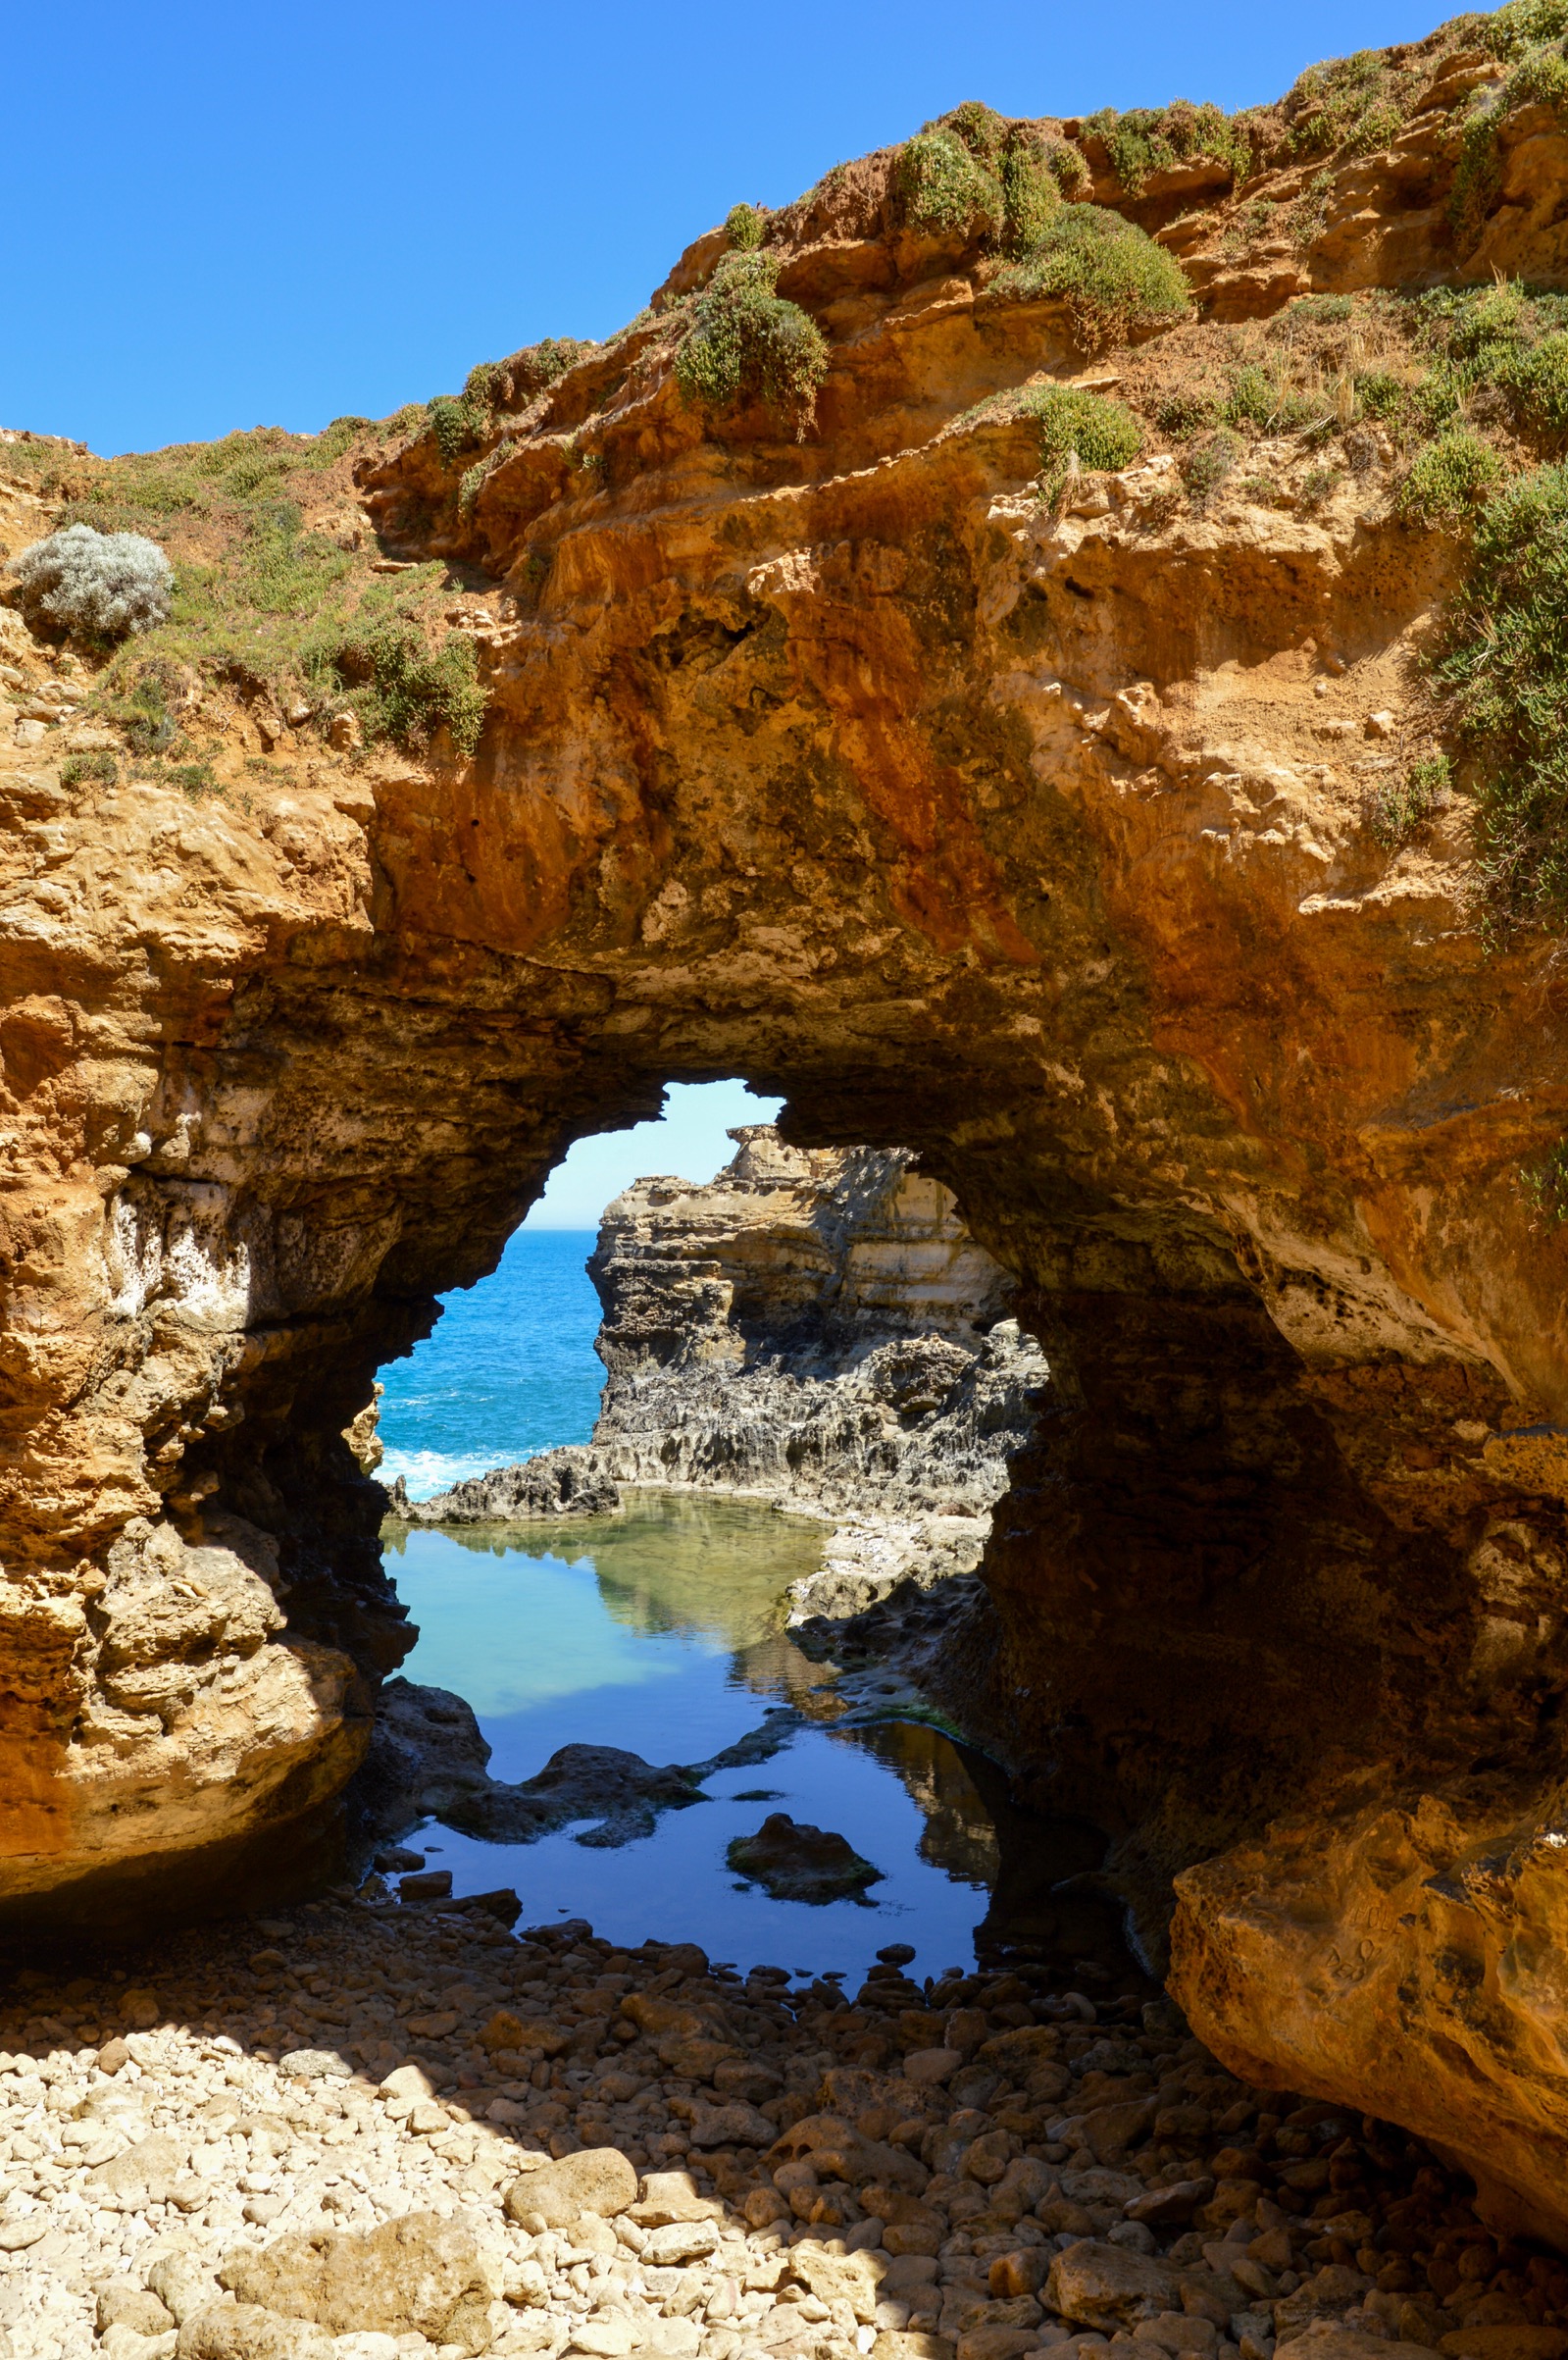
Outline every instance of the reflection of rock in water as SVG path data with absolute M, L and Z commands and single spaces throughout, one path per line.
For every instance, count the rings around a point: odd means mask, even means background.
M 919 1856 L 956 1880 L 988 1891 L 996 1880 L 1000 1863 L 995 1828 L 960 1749 L 942 1733 L 918 1723 L 891 1722 L 844 1733 L 847 1740 L 873 1755 L 898 1776 L 926 1819 L 926 1826 L 918 1846 Z
M 986 1757 L 922 1723 L 889 1722 L 844 1732 L 844 1739 L 870 1752 L 897 1775 L 927 1820 L 918 1849 L 922 1858 L 956 1880 L 989 1892 L 989 1906 L 975 1932 L 980 1956 L 1005 1949 L 1037 1957 L 1067 1979 L 1095 1984 L 1101 1976 L 1129 1989 L 1140 1976 L 1124 1937 L 1122 1909 L 1089 1883 L 1106 1853 L 1106 1838 L 1084 1821 L 1043 1818 L 1015 1804 L 1005 1773 Z M 1070 1879 L 1075 1889 L 1057 1889 Z
M 1006 1773 L 985 1756 L 964 1747 L 963 1757 L 995 1828 L 999 1866 L 988 1912 L 976 1933 L 977 1954 L 1007 1948 L 1034 1953 L 1065 1975 L 1088 1984 L 1102 1979 L 1129 1990 L 1140 1981 L 1150 1994 L 1162 1987 L 1146 1974 L 1128 1948 L 1123 1906 L 1094 1888 L 1093 1878 L 1106 1855 L 1107 1839 L 1086 1821 L 1038 1816 L 1014 1802 Z M 1077 1889 L 1057 1889 L 1069 1879 Z
M 595 1575 L 607 1614 L 620 1625 L 653 1634 L 700 1633 L 736 1652 L 763 1644 L 783 1624 L 783 1596 L 791 1583 L 819 1566 L 826 1533 L 822 1524 L 753 1502 L 628 1490 L 623 1513 L 612 1518 L 540 1528 L 538 1523 L 441 1526 L 445 1539 L 474 1554 L 587 1565 Z M 402 1555 L 409 1527 L 390 1520 L 382 1530 L 387 1550 Z

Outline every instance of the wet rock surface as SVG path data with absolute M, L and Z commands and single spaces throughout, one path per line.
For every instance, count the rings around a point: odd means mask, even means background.
M 614 1848 L 651 1833 L 661 1813 L 705 1801 L 701 1782 L 718 1771 L 764 1763 L 790 1741 L 803 1718 L 791 1705 L 771 1707 L 758 1726 L 698 1764 L 657 1766 L 627 1749 L 577 1742 L 558 1748 L 535 1777 L 512 1783 L 489 1777 L 490 1748 L 468 1702 L 454 1693 L 398 1679 L 387 1682 L 381 1691 L 375 1738 L 351 1798 L 363 1842 L 404 1834 L 432 1814 L 466 1834 L 496 1842 L 530 1843 L 575 1821 L 594 1821 L 576 1840 L 592 1848 Z
M 513 1938 L 482 1906 L 419 1909 L 341 1901 L 179 1938 L 126 1967 L 16 1975 L 0 2015 L 0 2355 L 12 2360 L 413 2360 L 426 2353 L 748 2360 L 1021 2360 L 1025 2353 L 1205 2360 L 1368 2360 L 1394 2345 L 1454 2360 L 1561 2360 L 1568 2347 L 1568 2265 L 1530 2241 L 1493 2235 L 1477 2217 L 1466 2180 L 1398 2130 L 1237 2081 L 1189 2033 L 1171 2004 L 1097 1982 L 1094 1998 L 1024 1956 L 915 1982 L 907 1945 L 889 1945 L 858 1990 L 762 1966 L 742 1977 L 684 1943 L 615 1949 L 579 1920 Z
M 842 1835 L 793 1821 L 786 1813 L 770 1814 L 753 1836 L 736 1838 L 728 1847 L 726 1857 L 732 1869 L 762 1885 L 773 1897 L 818 1903 L 862 1894 L 868 1885 L 880 1880 L 882 1873 L 856 1852 Z

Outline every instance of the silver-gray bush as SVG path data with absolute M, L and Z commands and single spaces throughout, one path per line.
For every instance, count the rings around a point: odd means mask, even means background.
M 58 531 L 19 553 L 10 568 L 20 581 L 22 609 L 30 622 L 46 622 L 88 639 L 111 640 L 149 630 L 168 619 L 172 607 L 173 571 L 161 547 L 146 537 L 132 533 L 103 534 L 79 522 Z

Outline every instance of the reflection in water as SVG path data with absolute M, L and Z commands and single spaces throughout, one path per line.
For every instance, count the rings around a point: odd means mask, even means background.
M 387 1529 L 390 1567 L 421 1634 L 405 1676 L 467 1696 L 492 1748 L 492 1774 L 513 1781 L 533 1776 L 560 1746 L 580 1741 L 625 1747 L 655 1763 L 702 1761 L 757 1726 L 767 1706 L 788 1702 L 807 1717 L 787 1746 L 762 1768 L 718 1772 L 706 1782 L 707 1802 L 664 1817 L 652 1834 L 617 1851 L 584 1849 L 568 1829 L 527 1846 L 486 1843 L 432 1824 L 417 1840 L 464 1893 L 510 1881 L 530 1921 L 581 1915 L 614 1940 L 696 1938 L 714 1957 L 860 1972 L 884 1943 L 912 1942 L 923 1973 L 973 1960 L 976 1923 L 993 1889 L 986 1939 L 992 1948 L 1016 1898 L 1026 1938 L 1047 1952 L 1126 1964 L 1103 1903 L 1052 1900 L 1048 1883 L 1098 1863 L 1104 1846 L 1091 1830 L 1044 1823 L 1011 1807 L 1000 1772 L 936 1730 L 911 1721 L 848 1726 L 833 1674 L 797 1651 L 784 1628 L 783 1590 L 820 1562 L 824 1527 L 750 1502 L 640 1492 L 618 1518 L 545 1527 Z M 775 1900 L 733 1875 L 725 1849 L 775 1808 L 841 1834 L 885 1873 L 866 1898 L 819 1905 Z

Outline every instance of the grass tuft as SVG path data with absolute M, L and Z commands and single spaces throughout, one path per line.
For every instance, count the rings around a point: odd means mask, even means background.
M 1521 1190 L 1533 1209 L 1539 1225 L 1550 1228 L 1560 1226 L 1568 1217 L 1568 1142 L 1563 1142 L 1532 1164 L 1522 1167 L 1519 1176 Z
M 685 398 L 715 410 L 753 394 L 792 425 L 799 439 L 814 418 L 816 395 L 829 366 L 829 346 L 808 313 L 775 292 L 782 258 L 768 250 L 732 251 L 723 256 L 691 312 L 691 324 L 674 358 L 676 379 Z
M 1117 214 L 1092 205 L 1067 204 L 1056 214 L 1030 257 L 1004 268 L 993 283 L 998 294 L 1023 299 L 1053 295 L 1067 301 L 1079 342 L 1090 351 L 1140 329 L 1178 320 L 1189 308 L 1189 285 L 1179 266 L 1148 234 Z
M 1220 427 L 1189 445 L 1180 462 L 1183 479 L 1193 504 L 1202 507 L 1234 472 L 1246 446 L 1239 436 L 1227 427 Z
M 1371 799 L 1369 818 L 1374 837 L 1390 850 L 1400 849 L 1426 821 L 1449 801 L 1452 790 L 1451 767 L 1447 754 L 1439 752 L 1416 762 L 1403 777 L 1377 787 Z
M 61 783 L 66 787 L 86 784 L 95 784 L 111 787 L 118 783 L 119 767 L 115 754 L 106 748 L 70 754 L 61 767 Z

